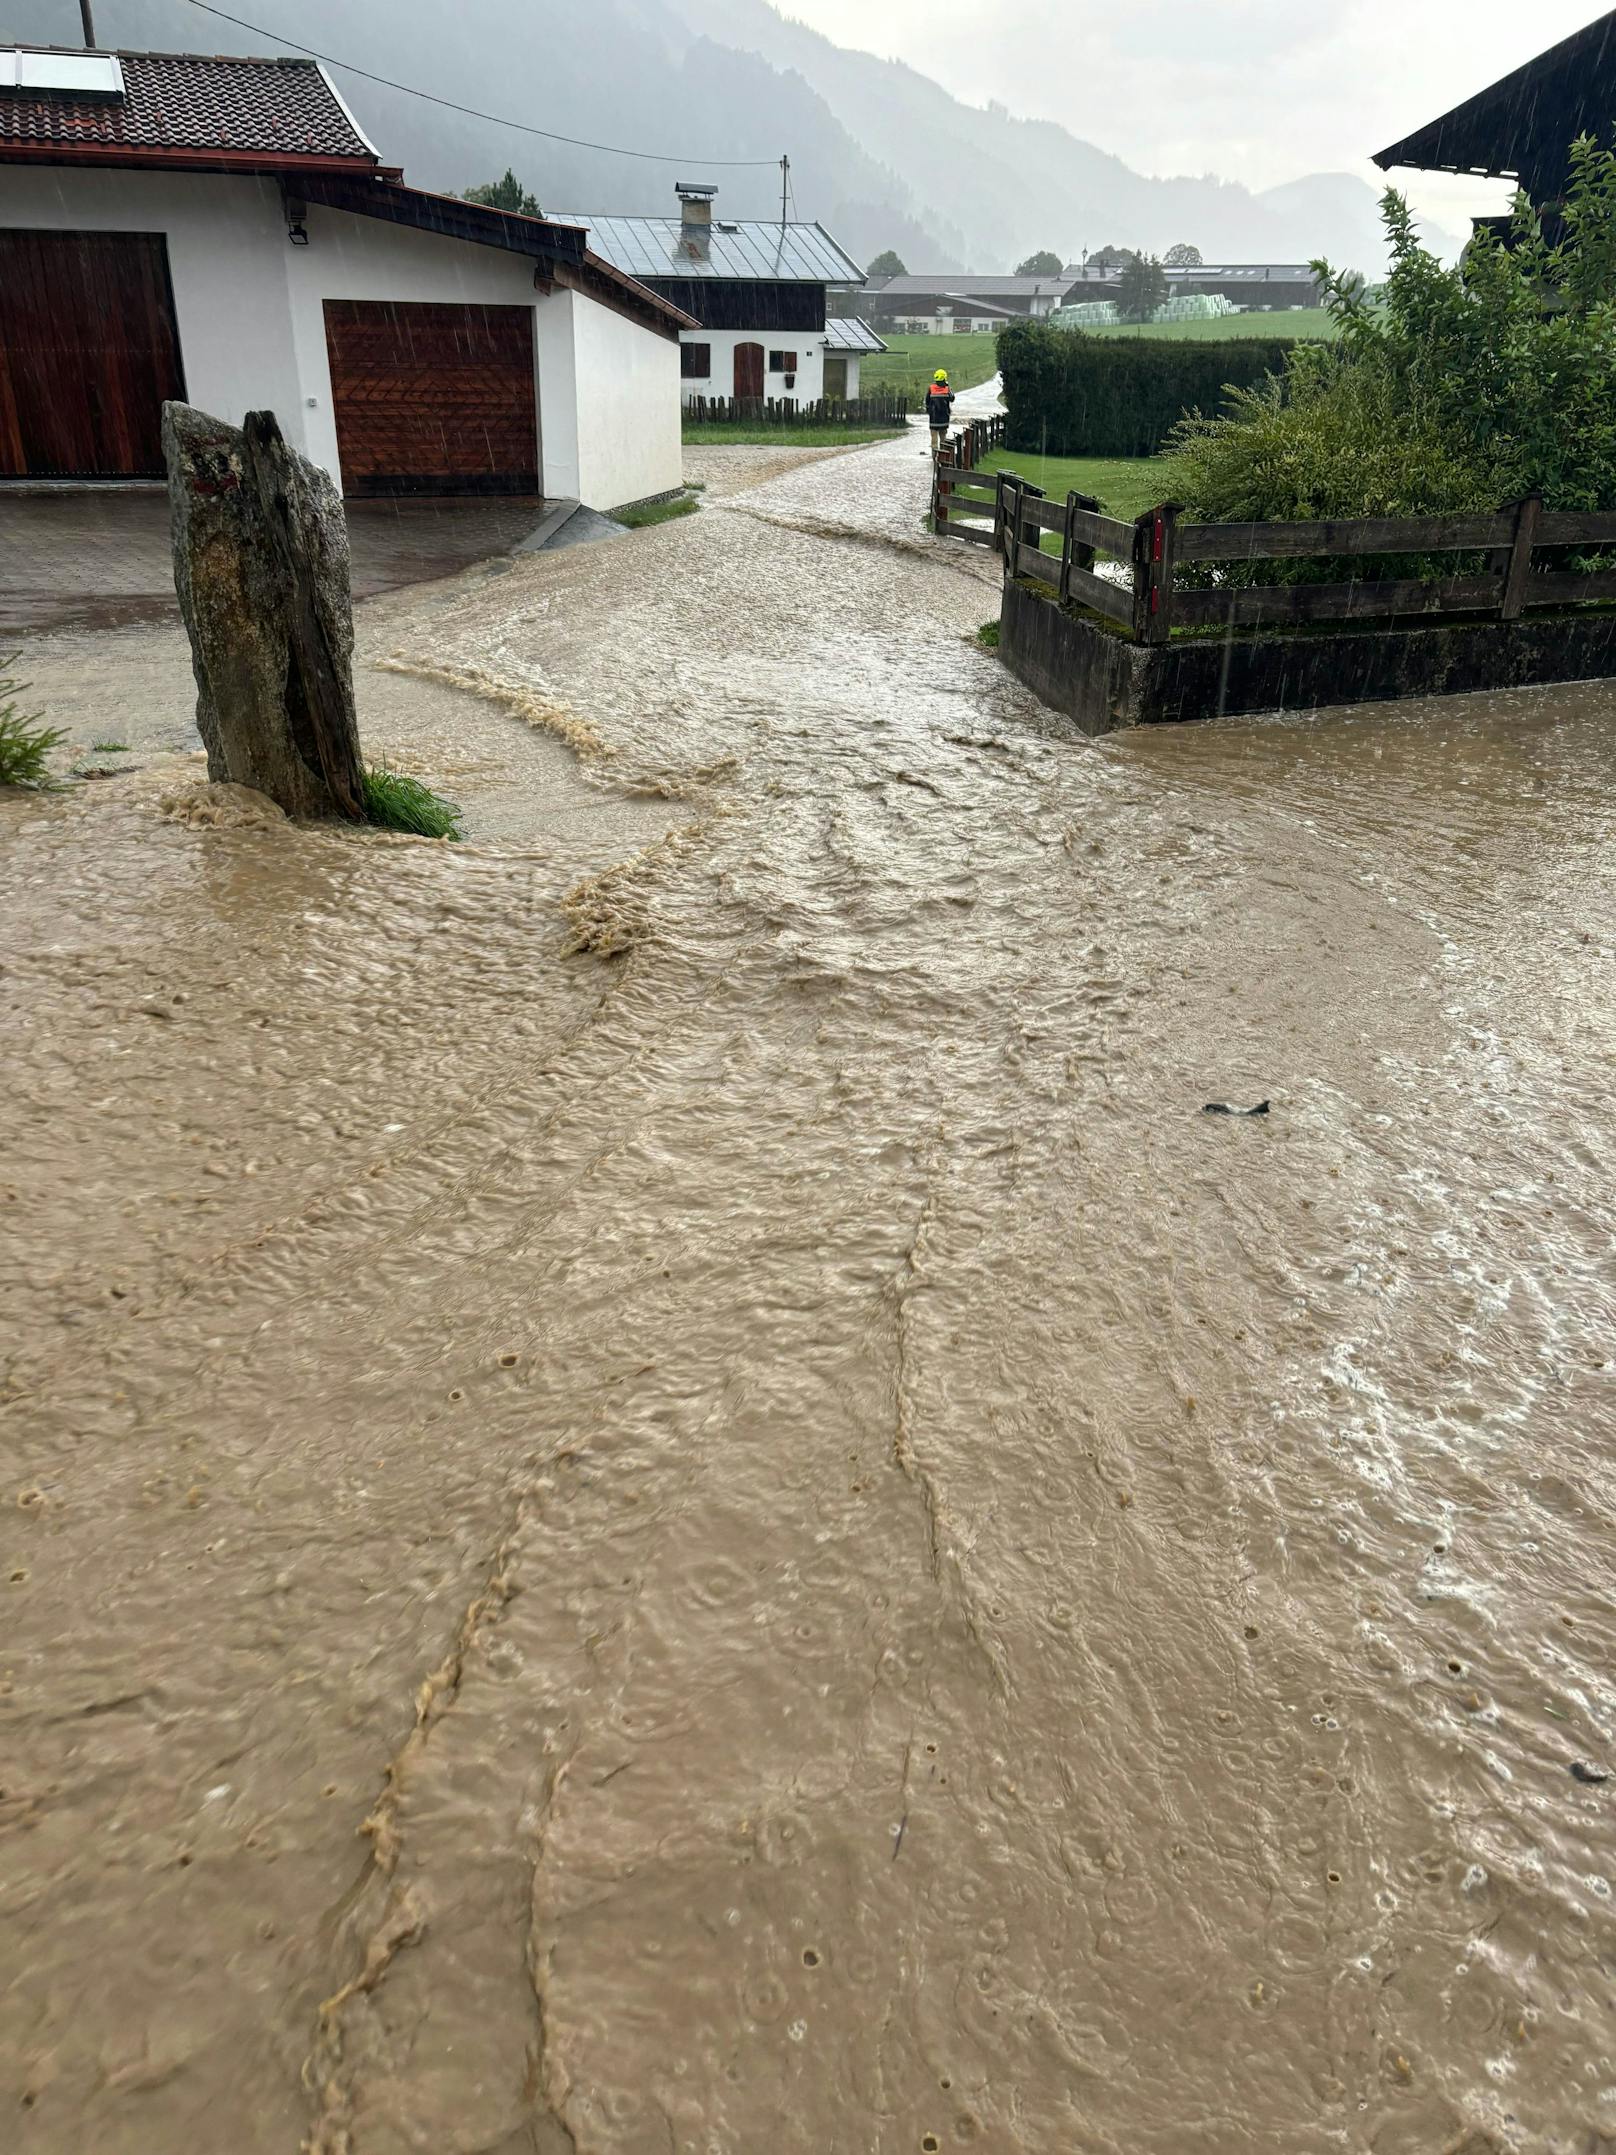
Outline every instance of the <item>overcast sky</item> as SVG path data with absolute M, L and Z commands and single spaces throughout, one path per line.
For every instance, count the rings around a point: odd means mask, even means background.
M 1001 101 L 1017 114 L 1055 119 L 1149 174 L 1212 172 L 1259 188 L 1316 171 L 1351 170 L 1380 181 L 1369 155 L 1609 10 L 1594 0 L 1441 0 L 876 0 L 775 0 L 782 10 L 847 45 L 906 60 L 968 102 Z M 1395 176 L 1417 205 L 1450 226 L 1507 201 L 1508 188 L 1429 175 Z

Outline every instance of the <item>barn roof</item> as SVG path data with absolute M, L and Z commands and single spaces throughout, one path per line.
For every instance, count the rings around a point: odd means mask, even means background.
M 863 284 L 864 272 L 817 223 L 717 222 L 700 228 L 700 241 L 694 241 L 679 217 L 597 216 L 591 213 L 555 213 L 558 222 L 587 226 L 594 249 L 617 268 L 635 278 Z
M 1611 11 L 1433 121 L 1376 154 L 1373 161 L 1386 171 L 1398 166 L 1520 178 L 1540 200 L 1558 193 L 1569 171 L 1568 145 L 1585 132 L 1606 141 L 1616 114 L 1616 11 Z
M 63 63 L 82 62 L 86 55 L 61 48 L 19 47 L 0 52 L 0 157 L 279 171 L 376 170 L 382 161 L 318 62 L 299 58 L 262 58 L 123 52 L 112 55 L 122 82 L 114 92 L 93 94 L 49 82 L 53 74 L 66 79 L 74 70 Z

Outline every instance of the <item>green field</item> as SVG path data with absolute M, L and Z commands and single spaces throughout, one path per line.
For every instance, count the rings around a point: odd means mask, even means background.
M 1104 513 L 1130 521 L 1167 498 L 1168 490 L 1163 459 L 1070 459 L 995 450 L 983 460 L 980 471 L 1013 470 L 1037 486 L 1052 500 L 1063 501 L 1068 492 L 1075 490 L 1100 499 Z
M 1134 337 L 1156 340 L 1184 340 L 1221 342 L 1256 339 L 1331 339 L 1338 333 L 1333 318 L 1324 309 L 1298 309 L 1215 318 L 1146 324 L 1123 324 L 1095 328 L 1084 333 L 1107 338 Z
M 937 368 L 947 369 L 954 390 L 968 389 L 989 380 L 997 371 L 996 340 L 994 334 L 903 335 L 889 333 L 883 338 L 890 348 L 886 354 L 865 354 L 861 364 L 861 389 L 866 393 L 901 387 L 917 407 Z
M 686 422 L 681 433 L 685 445 L 718 446 L 762 445 L 779 446 L 825 447 L 864 443 L 893 437 L 902 430 L 897 427 L 875 427 L 831 424 L 705 423 Z

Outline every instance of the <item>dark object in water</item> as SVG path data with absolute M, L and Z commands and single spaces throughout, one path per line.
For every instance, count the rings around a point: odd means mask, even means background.
M 1230 1117 L 1267 1117 L 1271 1111 L 1271 1103 L 1265 1099 L 1255 1107 L 1248 1109 L 1237 1108 L 1223 1103 L 1208 1103 L 1202 1111 L 1207 1114 Z
M 1571 1774 L 1579 1783 L 1590 1786 L 1603 1784 L 1611 1778 L 1609 1774 L 1591 1767 L 1580 1761 L 1574 1761 L 1569 1768 Z

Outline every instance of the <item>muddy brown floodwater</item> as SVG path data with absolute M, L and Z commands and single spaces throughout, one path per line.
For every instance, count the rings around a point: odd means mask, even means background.
M 1060 738 L 972 636 L 993 585 L 919 532 L 925 466 L 909 442 L 792 469 L 650 533 L 375 603 L 366 635 L 490 743 L 544 726 L 577 749 L 579 791 L 662 803 L 660 832 L 619 865 L 540 832 L 447 849 L 198 814 L 190 766 L 0 814 L 6 1060 L 0 1834 L 2 2145 L 50 2153 L 753 2155 L 979 2149 L 1041 2155 L 1393 2155 L 1599 2149 L 1616 2133 L 1614 1665 L 1616 694 L 1595 687 L 1140 734 L 1093 747 Z M 1203 1114 L 1270 1097 L 1266 1121 Z

